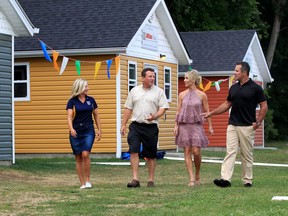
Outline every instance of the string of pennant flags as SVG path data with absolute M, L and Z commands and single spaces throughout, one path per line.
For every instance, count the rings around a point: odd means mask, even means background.
M 71 60 L 75 61 L 75 65 L 78 76 L 82 75 L 81 74 L 81 62 L 84 62 L 91 63 L 95 64 L 94 73 L 94 80 L 95 80 L 97 76 L 102 63 L 102 62 L 106 62 L 107 66 L 107 70 L 106 71 L 108 79 L 110 79 L 110 68 L 114 58 L 115 63 L 116 71 L 116 76 L 117 76 L 119 69 L 120 60 L 120 56 L 115 57 L 104 61 L 82 61 L 71 58 L 69 58 L 56 51 L 52 48 L 50 47 L 41 40 L 37 38 L 40 43 L 45 59 L 50 62 L 53 62 L 53 67 L 54 65 L 55 70 L 59 72 L 59 75 L 62 75 L 65 70 L 69 60 Z M 220 91 L 220 85 L 221 83 L 229 80 L 229 86 L 231 86 L 234 78 L 232 75 L 231 77 L 230 77 L 226 79 L 221 79 L 217 81 L 211 81 L 205 78 L 202 79 L 205 80 L 209 83 L 207 83 L 204 88 L 202 81 L 199 85 L 199 87 L 203 92 L 207 91 L 213 86 L 215 86 L 216 90 L 216 91 Z M 61 67 L 59 68 L 57 61 L 59 56 L 63 56 Z M 47 51 L 47 47 L 52 50 L 52 53 L 53 61 Z M 190 65 L 189 70 L 192 70 L 192 67 Z
M 234 79 L 234 76 L 230 76 L 230 77 L 225 79 L 221 79 L 217 81 L 211 81 L 203 77 L 202 78 L 202 79 L 207 81 L 208 82 L 205 86 L 204 88 L 203 83 L 202 81 L 199 85 L 199 87 L 203 92 L 207 91 L 213 86 L 215 86 L 216 90 L 216 91 L 220 91 L 220 85 L 221 83 L 229 80 L 229 86 L 231 86 Z M 191 67 L 190 65 L 188 70 L 191 71 L 192 69 L 192 65 Z
M 41 40 L 37 38 L 40 43 L 45 59 L 50 62 L 53 62 L 53 67 L 54 65 L 55 70 L 59 72 L 59 75 L 62 75 L 65 70 L 69 60 L 71 60 L 75 61 L 75 65 L 78 76 L 82 75 L 81 74 L 81 62 L 84 62 L 91 63 L 95 64 L 94 73 L 94 80 L 95 80 L 97 76 L 102 63 L 104 61 L 107 65 L 107 69 L 106 71 L 108 79 L 110 79 L 110 68 L 113 61 L 114 59 L 115 63 L 116 71 L 116 75 L 118 74 L 120 61 L 120 56 L 117 56 L 111 59 L 110 59 L 103 61 L 96 61 L 98 62 L 90 61 L 82 61 L 71 58 L 69 58 L 56 51 L 52 48 L 50 47 Z M 57 61 L 59 56 L 63 56 L 61 67 L 59 68 Z M 47 51 L 47 47 L 48 48 L 52 50 L 52 53 L 53 61 Z
M 202 82 L 199 84 L 199 88 L 203 91 L 204 91 L 204 92 L 209 90 L 212 87 L 210 86 L 215 86 L 216 90 L 216 91 L 220 91 L 220 85 L 222 82 L 229 81 L 229 86 L 231 86 L 234 78 L 233 76 L 230 77 L 225 79 L 221 79 L 217 81 L 211 81 L 205 78 L 201 78 L 207 81 L 209 82 L 204 86 L 206 87 L 203 87 L 203 83 Z

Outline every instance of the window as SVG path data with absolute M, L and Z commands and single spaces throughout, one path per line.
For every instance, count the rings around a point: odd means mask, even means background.
M 137 84 L 137 66 L 135 62 L 128 62 L 128 91 L 130 92 L 132 88 L 136 86 Z
M 14 68 L 14 80 L 13 78 L 14 84 L 14 100 L 17 101 L 25 101 L 30 100 L 30 78 L 29 63 L 15 63 Z
M 164 67 L 164 74 L 165 72 L 164 81 L 164 88 L 167 99 L 167 100 L 171 102 L 171 68 L 167 67 Z

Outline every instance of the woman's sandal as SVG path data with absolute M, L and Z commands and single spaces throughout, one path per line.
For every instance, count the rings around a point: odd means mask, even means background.
M 195 185 L 194 181 L 190 181 L 188 184 L 189 188 L 190 187 L 196 186 Z

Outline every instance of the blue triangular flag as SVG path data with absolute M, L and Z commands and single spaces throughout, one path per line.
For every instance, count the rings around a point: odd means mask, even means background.
M 109 80 L 110 78 L 110 67 L 112 63 L 112 59 L 110 59 L 106 61 L 107 65 L 107 74 Z
M 52 60 L 47 52 L 46 48 L 46 44 L 41 41 L 40 41 L 43 52 L 46 59 L 47 60 L 51 62 L 52 62 Z

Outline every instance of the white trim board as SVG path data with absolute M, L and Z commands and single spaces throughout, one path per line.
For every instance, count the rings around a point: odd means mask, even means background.
M 278 167 L 288 167 L 288 164 L 279 164 L 263 163 L 253 163 L 253 165 L 258 166 L 263 166 Z M 203 159 L 202 162 L 209 163 L 221 163 L 224 161 L 219 160 L 215 160 Z M 164 159 L 173 160 L 179 160 L 184 161 L 184 158 L 168 157 L 165 156 Z M 235 164 L 241 164 L 241 162 L 240 161 L 236 161 Z
M 288 196 L 274 196 L 273 198 L 272 196 L 272 201 L 284 201 L 282 200 L 288 201 Z
M 129 165 L 130 167 L 130 162 L 91 162 L 91 164 L 107 165 L 125 165 L 125 166 Z M 146 164 L 146 162 L 140 162 L 139 165 L 141 166 L 142 164 L 142 166 Z

